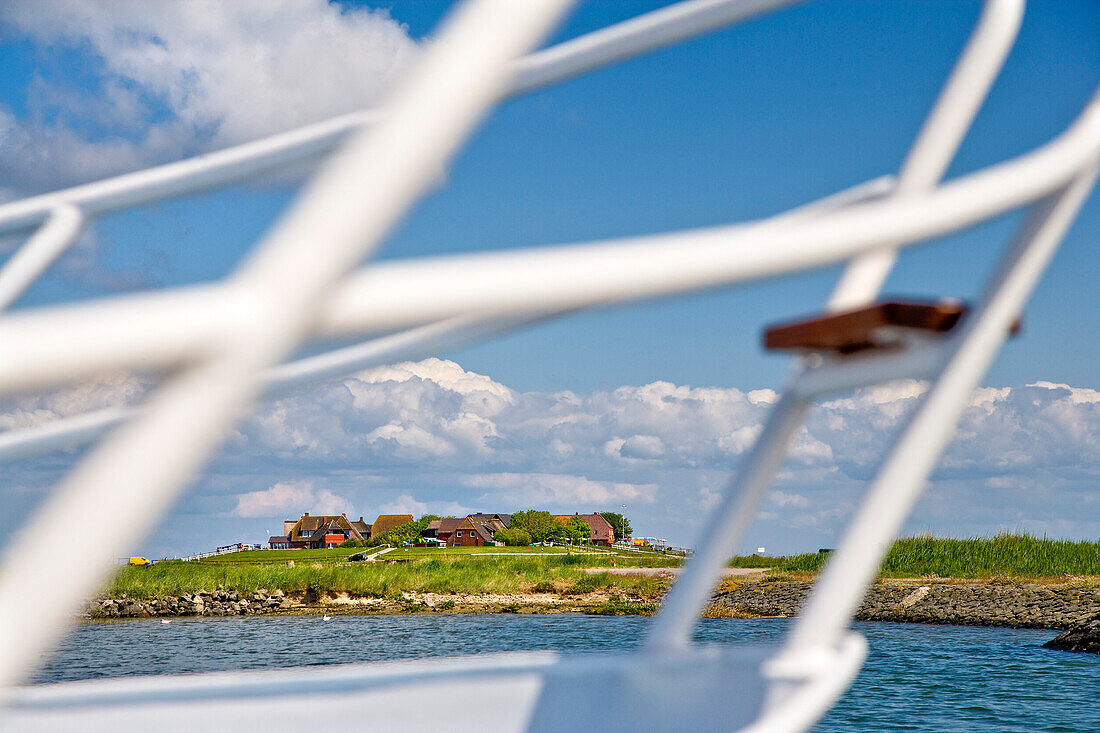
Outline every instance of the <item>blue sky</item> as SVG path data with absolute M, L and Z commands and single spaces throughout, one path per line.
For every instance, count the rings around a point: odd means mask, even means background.
M 384 509 L 518 509 L 537 499 L 562 510 L 630 506 L 638 529 L 689 543 L 707 506 L 741 456 L 768 400 L 787 372 L 786 358 L 763 354 L 758 342 L 765 323 L 818 310 L 838 273 L 832 268 L 768 283 L 580 314 L 412 368 L 308 393 L 261 410 L 203 476 L 147 551 L 158 556 L 238 539 L 256 540 L 284 514 L 321 503 L 370 516 Z M 978 16 L 978 2 L 811 2 L 500 105 L 454 162 L 443 186 L 422 201 L 385 244 L 383 259 L 576 241 L 710 225 L 764 216 L 897 169 Z M 203 17 L 181 5 L 15 3 L 0 10 L 0 194 L 7 199 L 214 148 L 372 104 L 415 57 L 450 3 L 417 1 L 338 7 L 313 0 L 296 3 L 235 3 Z M 1100 344 L 1095 234 L 1100 228 L 1100 202 L 1093 195 L 1026 312 L 1024 333 L 1006 348 L 984 383 L 998 391 L 979 401 L 908 528 L 964 534 L 1014 529 L 1093 538 L 1100 532 L 1100 506 L 1088 491 L 1096 486 Z M 292 198 L 295 187 L 278 178 L 109 216 L 18 304 L 22 307 L 208 280 L 225 275 Z M 1100 82 L 1100 5 L 1068 1 L 1031 4 L 1014 51 L 950 170 L 953 177 L 1026 152 L 1065 129 Z M 812 419 L 750 545 L 797 551 L 826 544 L 835 536 L 875 459 L 869 452 L 914 404 L 919 385 L 904 385 L 828 406 Z M 904 254 L 885 292 L 916 296 L 973 296 L 1019 217 L 1011 215 Z M 135 397 L 141 384 L 114 376 L 83 392 L 7 399 L 5 427 Z M 7 467 L 0 482 L 0 506 L 26 512 L 74 455 L 60 454 Z M 663 2 L 584 2 L 554 36 L 560 41 L 665 4 Z M 547 413 L 591 430 L 547 428 Z M 1016 455 L 1023 444 L 1042 457 Z

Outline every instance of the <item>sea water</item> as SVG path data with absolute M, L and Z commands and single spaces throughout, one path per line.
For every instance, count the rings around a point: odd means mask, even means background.
M 186 618 L 164 624 L 154 619 L 77 626 L 37 677 L 39 683 L 117 676 L 286 667 L 523 650 L 574 652 L 624 651 L 639 646 L 650 619 L 634 617 L 600 617 L 565 615 L 475 615 L 337 616 L 326 622 L 319 617 Z M 868 638 L 869 657 L 855 684 L 814 731 L 1100 731 L 1100 656 L 1044 650 L 1040 647 L 1055 631 L 858 622 L 854 629 Z M 695 636 L 698 642 L 712 644 L 778 641 L 790 622 L 784 619 L 716 619 L 702 621 Z

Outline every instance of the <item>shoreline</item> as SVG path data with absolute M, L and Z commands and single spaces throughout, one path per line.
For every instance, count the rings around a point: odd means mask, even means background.
M 1100 587 L 1094 579 L 1088 581 L 1040 582 L 1035 581 L 922 579 L 888 580 L 877 581 L 869 590 L 855 616 L 855 620 L 1064 630 L 1081 624 L 1100 613 Z M 813 583 L 807 580 L 765 578 L 754 582 L 724 581 L 712 600 L 705 615 L 709 617 L 749 618 L 767 616 L 789 617 L 797 614 Z
M 631 595 L 598 592 L 579 595 L 553 593 L 453 593 L 407 592 L 388 597 L 361 596 L 345 592 L 307 591 L 258 591 L 253 594 L 244 594 L 227 589 L 151 599 L 100 598 L 85 611 L 81 620 L 88 622 L 149 618 L 298 616 L 321 615 L 407 615 L 441 613 L 454 614 L 498 614 L 583 613 L 595 615 L 652 615 L 658 606 L 653 600 Z
M 228 588 L 151 599 L 97 598 L 84 613 L 82 620 L 92 622 L 112 619 L 245 616 L 332 615 L 401 615 L 447 613 L 480 614 L 512 613 L 527 614 L 558 613 L 581 613 L 598 615 L 651 615 L 656 612 L 660 598 L 602 591 L 580 594 L 553 592 L 489 593 L 453 593 L 405 592 L 382 597 L 308 589 L 304 591 L 258 590 L 254 593 L 241 593 Z M 1068 629 L 1100 613 L 1100 585 L 1095 580 L 1055 582 L 988 580 L 881 580 L 872 586 L 856 616 L 858 620 L 1030 628 Z M 703 615 L 708 618 L 790 617 L 797 614 L 813 582 L 805 580 L 745 575 L 725 578 Z

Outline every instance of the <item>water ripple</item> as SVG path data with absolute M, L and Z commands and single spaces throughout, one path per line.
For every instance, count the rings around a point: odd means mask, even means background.
M 178 619 L 167 625 L 152 620 L 78 626 L 35 680 L 47 682 L 114 676 L 269 668 L 522 650 L 592 651 L 633 649 L 640 645 L 648 619 L 624 617 L 497 615 L 439 615 L 431 616 L 346 616 L 325 623 L 317 617 L 227 619 Z M 1039 733 L 1066 731 L 1100 731 L 1100 656 L 1042 650 L 1039 646 L 1053 634 L 1048 631 L 874 623 L 855 625 L 868 639 L 871 654 L 855 685 L 815 729 L 816 733 L 851 731 L 995 731 Z M 780 619 L 739 620 L 715 619 L 702 621 L 695 637 L 702 643 L 758 643 L 780 640 L 790 622 Z

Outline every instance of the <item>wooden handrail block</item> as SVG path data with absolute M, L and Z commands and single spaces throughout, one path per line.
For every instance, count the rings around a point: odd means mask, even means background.
M 830 351 L 845 354 L 882 346 L 884 341 L 877 336 L 881 329 L 908 329 L 933 333 L 947 332 L 957 324 L 967 309 L 965 305 L 956 301 L 922 302 L 887 301 L 852 310 L 828 314 L 773 326 L 765 331 L 764 348 L 771 350 L 789 350 Z

